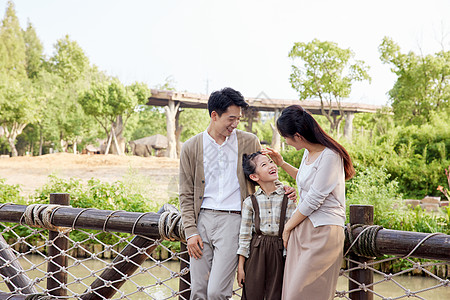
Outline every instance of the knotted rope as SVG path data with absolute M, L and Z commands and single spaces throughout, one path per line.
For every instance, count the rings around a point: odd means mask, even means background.
M 39 204 L 32 204 L 27 206 L 25 211 L 22 216 L 19 223 L 22 224 L 23 219 L 27 225 L 34 227 L 39 227 L 47 229 L 53 231 L 60 231 L 64 232 L 70 229 L 63 227 L 59 227 L 52 224 L 53 215 L 57 210 L 63 206 L 59 205 Z
M 161 239 L 165 239 L 173 241 L 185 241 L 185 234 L 181 219 L 181 215 L 177 208 L 170 204 L 166 204 L 162 207 L 164 208 L 164 212 L 162 212 L 159 220 L 158 227 Z M 175 228 L 179 229 L 177 230 L 180 236 L 177 236 L 175 232 Z
M 371 225 L 355 224 L 353 225 L 347 224 L 345 228 L 345 239 L 351 244 L 343 256 L 346 256 L 351 249 L 354 253 L 360 256 L 368 257 L 370 258 L 382 256 L 382 254 L 377 250 L 376 243 L 376 234 L 384 227 L 377 225 Z M 362 227 L 363 229 L 355 239 L 353 237 L 352 231 L 358 227 Z

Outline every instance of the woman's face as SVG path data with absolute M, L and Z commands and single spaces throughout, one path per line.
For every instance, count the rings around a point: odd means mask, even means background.
M 300 150 L 304 148 L 305 148 L 305 146 L 303 142 L 303 138 L 297 133 L 292 137 L 285 137 L 286 143 L 291 146 L 293 146 L 296 150 Z

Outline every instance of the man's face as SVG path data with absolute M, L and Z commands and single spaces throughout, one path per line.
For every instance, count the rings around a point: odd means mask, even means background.
M 214 123 L 214 127 L 218 133 L 226 137 L 230 136 L 234 129 L 236 129 L 239 123 L 242 116 L 241 107 L 235 105 L 231 105 L 220 117 L 215 111 L 212 112 L 211 117 Z

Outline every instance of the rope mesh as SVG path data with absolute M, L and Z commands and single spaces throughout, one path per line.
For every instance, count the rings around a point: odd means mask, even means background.
M 87 292 L 92 292 L 104 299 L 100 294 L 102 288 L 109 287 L 117 292 L 110 299 L 185 299 L 179 290 L 179 281 L 190 271 L 187 267 L 180 271 L 180 260 L 188 265 L 189 261 L 182 258 L 187 252 L 179 252 L 177 243 L 168 243 L 161 240 L 151 240 L 145 248 L 139 248 L 131 244 L 136 235 L 101 231 L 85 230 L 78 228 L 82 225 L 77 223 L 77 228 L 69 232 L 69 248 L 65 251 L 58 249 L 59 255 L 65 255 L 68 259 L 68 265 L 64 270 L 69 276 L 66 284 L 60 283 L 67 291 L 67 298 L 79 299 Z M 427 299 L 450 299 L 450 263 L 404 257 L 385 257 L 378 253 L 374 244 L 375 236 L 381 227 L 364 227 L 365 236 L 361 235 L 350 241 L 352 250 L 368 257 L 378 257 L 378 260 L 361 263 L 345 256 L 335 299 L 350 299 L 352 293 L 363 291 L 373 294 L 374 299 L 404 299 L 408 298 Z M 0 256 L 0 269 L 8 267 L 15 269 L 14 275 L 5 276 L 1 271 L 0 290 L 7 293 L 11 287 L 14 294 L 22 294 L 25 287 L 34 287 L 38 293 L 30 295 L 26 299 L 41 300 L 52 299 L 46 285 L 48 278 L 54 278 L 53 273 L 47 271 L 48 262 L 55 257 L 48 256 L 47 246 L 54 243 L 48 239 L 48 230 L 43 228 L 47 224 L 40 224 L 35 221 L 17 220 L 17 223 L 0 223 L 0 231 L 6 242 L 0 252 L 9 250 L 16 256 L 12 261 Z M 184 232 L 179 221 L 179 213 L 170 207 L 166 207 L 160 218 L 159 230 L 162 237 L 167 240 L 183 240 L 184 236 L 177 236 L 177 232 Z M 375 279 L 372 284 L 364 285 L 351 278 L 349 273 L 359 269 L 373 270 Z M 91 289 L 91 285 L 105 270 L 115 270 L 121 277 L 116 280 L 102 280 L 104 285 Z M 132 264 L 137 268 L 136 272 L 127 275 L 116 264 L 121 262 Z M 426 278 L 428 285 L 420 287 L 412 283 L 413 276 L 407 274 L 420 274 Z M 20 287 L 16 285 L 16 278 L 25 274 L 29 279 L 29 285 Z M 135 255 L 125 256 L 120 252 L 127 244 L 136 248 Z M 138 255 L 146 255 L 144 264 L 136 264 L 133 259 Z M 240 299 L 241 291 L 236 284 L 232 299 Z M 358 288 L 348 291 L 348 281 L 354 282 Z M 121 288 L 114 287 L 120 280 L 126 280 Z M 438 292 L 438 297 L 428 298 L 430 294 Z M 401 262 L 404 269 L 396 267 Z M 46 215 L 52 215 L 53 207 Z M 21 267 L 17 268 L 14 263 L 19 263 Z M 60 231 L 60 238 L 66 231 Z M 113 259 L 119 260 L 113 265 Z M 350 268 L 350 262 L 355 266 Z

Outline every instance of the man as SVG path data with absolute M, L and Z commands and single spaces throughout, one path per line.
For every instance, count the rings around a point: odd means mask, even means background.
M 207 104 L 211 120 L 207 129 L 184 143 L 180 156 L 180 204 L 183 224 L 185 229 L 188 253 L 190 257 L 191 291 L 191 299 L 206 299 L 210 300 L 221 299 L 229 299 L 232 295 L 232 287 L 238 261 L 237 254 L 239 236 L 241 203 L 249 194 L 254 192 L 254 188 L 245 178 L 242 168 L 242 154 L 247 153 L 253 153 L 262 149 L 257 136 L 236 129 L 242 116 L 242 108 L 249 107 L 240 92 L 230 88 L 225 88 L 211 94 Z M 296 197 L 293 189 L 289 189 L 290 197 Z

